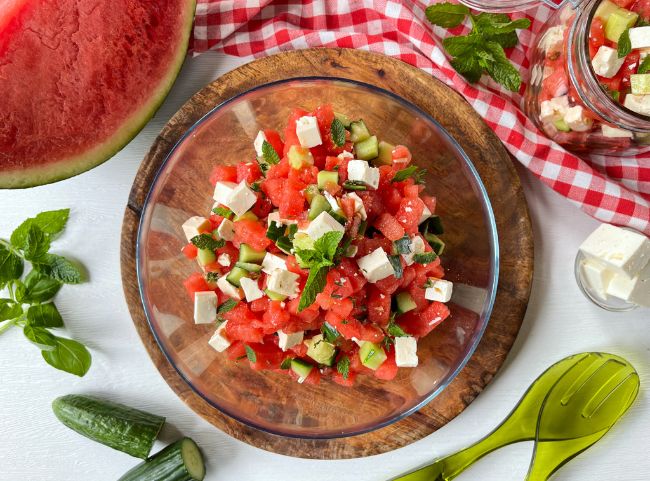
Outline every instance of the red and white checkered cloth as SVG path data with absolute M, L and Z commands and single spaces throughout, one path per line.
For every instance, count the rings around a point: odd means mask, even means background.
M 510 152 L 546 184 L 601 221 L 631 227 L 650 235 L 650 157 L 616 157 L 594 156 L 588 159 L 578 158 L 547 138 L 520 110 L 521 95 L 505 91 L 495 84 L 484 86 L 469 84 L 453 70 L 441 46 L 441 39 L 448 35 L 462 33 L 467 27 L 459 27 L 450 31 L 431 25 L 425 18 L 425 8 L 434 1 L 355 0 L 198 0 L 194 30 L 193 49 L 195 55 L 212 48 L 241 57 L 260 57 L 280 51 L 316 47 L 339 47 L 363 49 L 395 57 L 426 71 L 461 93 L 496 133 Z M 526 12 L 526 16 L 533 21 L 532 30 L 519 32 L 520 45 L 509 53 L 510 59 L 520 68 L 524 79 L 528 79 L 528 53 L 535 35 L 553 11 L 543 6 Z M 524 17 L 524 13 L 515 13 L 514 18 Z

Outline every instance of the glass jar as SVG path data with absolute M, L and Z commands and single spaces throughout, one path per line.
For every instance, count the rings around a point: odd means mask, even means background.
M 613 78 L 597 77 L 591 58 L 604 46 L 615 49 L 617 45 L 605 38 L 606 23 L 601 17 L 606 8 L 613 9 L 620 8 L 607 0 L 581 0 L 576 7 L 567 3 L 551 16 L 536 40 L 532 54 L 530 77 L 524 103 L 525 112 L 549 137 L 569 150 L 579 153 L 589 153 L 619 155 L 635 155 L 650 150 L 650 117 L 633 111 L 623 105 L 639 96 L 623 101 L 629 89 L 630 75 L 637 73 L 641 53 L 634 51 L 627 56 Z M 633 8 L 646 0 L 631 0 L 627 6 Z M 614 49 L 610 61 L 614 62 L 618 57 Z
M 488 12 L 511 12 L 524 10 L 546 4 L 553 8 L 557 8 L 565 3 L 570 2 L 574 3 L 579 0 L 460 0 L 461 3 L 473 9 Z

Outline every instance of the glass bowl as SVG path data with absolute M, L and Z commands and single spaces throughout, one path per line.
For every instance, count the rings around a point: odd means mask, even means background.
M 191 128 L 172 150 L 161 167 L 146 200 L 140 223 L 137 246 L 137 267 L 142 302 L 151 328 L 164 354 L 190 387 L 215 408 L 249 426 L 283 436 L 323 439 L 355 435 L 383 427 L 418 410 L 445 389 L 471 357 L 487 325 L 495 297 L 498 277 L 498 241 L 492 209 L 484 187 L 470 160 L 451 136 L 433 119 L 415 106 L 387 91 L 363 83 L 333 78 L 298 78 L 262 85 L 218 105 Z M 199 267 L 180 253 L 186 241 L 180 226 L 191 215 L 207 215 L 212 207 L 213 188 L 208 179 L 214 164 L 231 164 L 254 159 L 253 141 L 260 129 L 283 130 L 291 109 L 298 106 L 310 110 L 322 103 L 329 103 L 354 118 L 363 117 L 370 130 L 388 141 L 405 145 L 411 149 L 415 163 L 427 169 L 426 190 L 438 198 L 437 213 L 442 216 L 445 228 L 446 251 L 442 257 L 448 279 L 454 282 L 454 296 L 450 305 L 452 315 L 417 345 L 420 362 L 418 368 L 403 368 L 394 380 L 386 381 L 360 375 L 354 388 L 345 388 L 325 379 L 318 386 L 298 384 L 283 373 L 252 371 L 246 362 L 231 361 L 207 345 L 215 326 L 193 324 L 193 305 L 181 282 Z

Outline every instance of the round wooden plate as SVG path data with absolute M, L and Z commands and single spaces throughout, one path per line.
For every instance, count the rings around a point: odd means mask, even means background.
M 135 326 L 150 356 L 163 377 L 181 399 L 196 412 L 221 430 L 247 443 L 269 451 L 298 457 L 328 459 L 368 456 L 402 447 L 435 431 L 463 411 L 491 380 L 504 361 L 519 331 L 529 298 L 533 268 L 533 238 L 526 203 L 519 180 L 509 156 L 496 136 L 462 97 L 439 81 L 422 71 L 392 58 L 359 50 L 339 49 L 312 49 L 283 53 L 254 61 L 224 75 L 193 96 L 172 118 L 162 130 L 142 163 L 131 191 L 123 222 L 121 245 L 121 268 L 124 291 Z M 225 100 L 250 88 L 276 80 L 305 76 L 327 76 L 354 79 L 384 88 L 414 103 L 443 125 L 461 145 L 472 160 L 489 193 L 497 223 L 500 247 L 500 276 L 495 306 L 486 331 L 475 353 L 454 381 L 429 404 L 409 417 L 380 430 L 357 436 L 330 440 L 303 440 L 276 436 L 250 428 L 224 415 L 193 392 L 166 359 L 150 331 L 140 299 L 136 274 L 135 250 L 138 224 L 144 201 L 157 171 L 171 149 L 190 126 L 211 109 Z

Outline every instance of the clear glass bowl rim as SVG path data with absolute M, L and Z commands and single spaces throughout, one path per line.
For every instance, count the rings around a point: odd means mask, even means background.
M 499 244 L 495 217 L 487 191 L 473 163 L 460 145 L 442 125 L 413 103 L 385 89 L 363 82 L 347 78 L 320 76 L 302 76 L 283 79 L 255 86 L 228 99 L 215 106 L 200 118 L 181 136 L 168 153 L 155 174 L 141 210 L 136 241 L 136 271 L 141 302 L 147 322 L 156 342 L 166 359 L 185 383 L 202 399 L 222 413 L 245 425 L 269 434 L 298 439 L 315 440 L 337 439 L 359 435 L 377 430 L 404 419 L 425 406 L 441 393 L 457 376 L 473 355 L 484 334 L 492 314 L 498 286 L 499 270 Z M 446 380 L 438 386 L 420 402 L 408 409 L 373 425 L 349 432 L 303 435 L 291 432 L 276 431 L 248 420 L 212 401 L 198 389 L 193 384 L 176 365 L 160 338 L 152 322 L 152 317 L 145 301 L 141 268 L 141 244 L 143 221 L 148 209 L 152 194 L 164 169 L 177 150 L 193 132 L 209 118 L 221 109 L 253 92 L 293 82 L 319 82 L 339 82 L 366 89 L 375 94 L 387 96 L 408 109 L 413 111 L 435 126 L 438 132 L 461 159 L 469 170 L 475 186 L 480 191 L 480 198 L 484 208 L 484 217 L 490 237 L 490 259 L 492 270 L 490 276 L 486 301 L 487 305 L 482 312 L 484 320 L 464 358 L 448 376 Z

